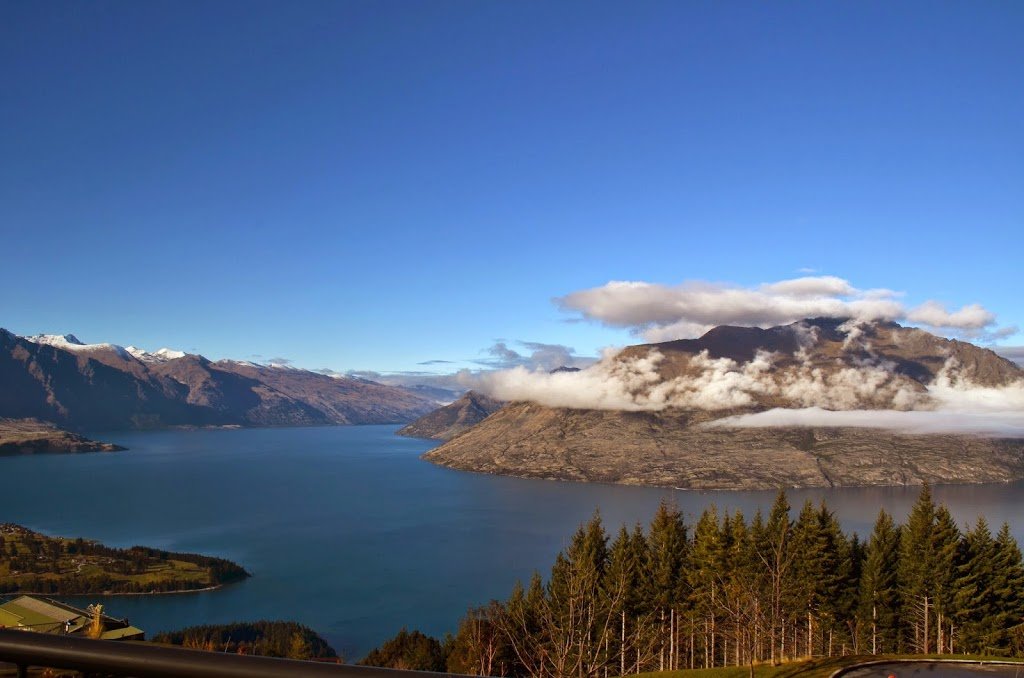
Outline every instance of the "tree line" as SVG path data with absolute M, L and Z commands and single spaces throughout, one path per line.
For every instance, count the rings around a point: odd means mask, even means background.
M 153 637 L 153 642 L 177 645 L 189 648 L 230 653 L 298 659 L 331 659 L 342 660 L 331 646 L 311 628 L 297 622 L 260 620 L 253 622 L 195 626 L 176 631 L 160 633 Z
M 517 583 L 508 599 L 470 610 L 455 633 L 439 644 L 447 671 L 477 675 L 550 677 L 623 675 L 645 671 L 775 663 L 811 656 L 908 653 L 1024 655 L 1024 561 L 1007 524 L 994 533 L 983 518 L 962 531 L 946 507 L 934 503 L 930 488 L 925 485 L 906 522 L 899 526 L 889 514 L 881 510 L 868 541 L 844 533 L 828 505 L 806 502 L 794 520 L 786 494 L 780 491 L 768 514 L 720 513 L 710 506 L 691 527 L 674 505 L 662 503 L 647 529 L 623 527 L 611 540 L 597 514 L 574 534 L 567 548 L 557 555 L 546 582 L 537 572 L 528 584 Z M 439 670 L 436 655 L 430 669 Z

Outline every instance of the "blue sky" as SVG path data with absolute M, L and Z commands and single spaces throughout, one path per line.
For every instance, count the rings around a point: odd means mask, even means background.
M 1020 254 L 1024 220 L 1024 4 L 1006 2 L 338 2 L 7 2 L 0 4 L 0 269 L 0 325 L 21 334 L 73 332 L 84 340 L 195 350 L 211 357 L 282 356 L 308 368 L 414 370 L 427 360 L 473 361 L 498 338 L 570 345 L 582 354 L 637 340 L 628 327 L 574 321 L 551 300 L 620 279 L 674 285 L 693 279 L 749 287 L 803 275 L 800 268 L 841 277 L 860 289 L 883 287 L 903 292 L 909 308 L 934 298 L 953 310 L 977 302 L 998 317 L 998 327 L 1022 326 Z M 1024 344 L 1019 334 L 999 339 L 1003 344 Z

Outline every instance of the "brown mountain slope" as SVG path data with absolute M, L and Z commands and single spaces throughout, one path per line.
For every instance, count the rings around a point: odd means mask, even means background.
M 841 428 L 705 429 L 695 425 L 693 414 L 558 409 L 516 402 L 489 417 L 486 421 L 424 455 L 427 460 L 457 469 L 523 477 L 706 489 L 770 489 L 782 487 L 823 487 L 837 485 L 891 485 L 950 482 L 1002 482 L 1024 477 L 1024 442 L 965 436 L 908 436 L 867 429 Z
M 123 450 L 124 448 L 108 443 L 94 441 L 58 428 L 50 424 L 31 419 L 0 419 L 0 456 L 9 455 L 57 452 L 106 452 Z
M 196 354 L 161 362 L 144 362 L 115 347 L 69 351 L 56 346 L 34 343 L 0 328 L 0 417 L 35 418 L 71 428 L 96 430 L 172 426 L 366 424 L 405 423 L 431 411 L 436 404 L 407 390 L 362 380 L 338 379 L 302 370 L 280 369 L 230 361 L 212 362 Z
M 433 401 L 404 389 L 363 380 L 334 377 L 304 370 L 261 366 L 220 360 L 213 366 L 224 373 L 232 374 L 259 382 L 266 390 L 261 393 L 262 402 L 272 402 L 277 399 L 299 403 L 330 423 L 358 424 L 369 423 L 404 423 L 431 411 L 437 406 Z
M 503 406 L 502 402 L 475 391 L 468 391 L 461 398 L 426 415 L 397 431 L 398 435 L 441 440 L 449 440 L 478 424 Z
M 838 321 L 816 320 L 790 326 L 768 329 L 719 327 L 699 339 L 630 347 L 618 355 L 617 361 L 641 360 L 656 351 L 664 357 L 655 364 L 658 380 L 650 389 L 673 379 L 698 385 L 678 398 L 681 405 L 643 411 L 576 409 L 525 402 L 512 403 L 469 430 L 424 455 L 427 460 L 458 469 L 530 477 L 693 488 L 758 489 L 801 486 L 917 484 L 923 482 L 995 482 L 1024 478 L 1024 441 L 962 435 L 905 435 L 875 429 L 822 427 L 706 428 L 702 424 L 729 415 L 761 411 L 773 407 L 806 407 L 817 404 L 799 400 L 814 389 L 795 388 L 797 378 L 830 386 L 864 366 L 884 374 L 888 381 L 878 387 L 857 383 L 848 406 L 833 409 L 898 409 L 908 393 L 927 406 L 926 386 L 951 363 L 975 383 L 999 387 L 1022 379 L 1024 371 L 988 350 L 888 323 L 849 330 Z M 746 369 L 759 352 L 771 351 L 770 367 L 754 373 L 750 400 L 734 407 L 712 398 L 709 409 L 689 405 L 715 392 L 714 384 L 695 379 L 711 360 L 725 358 L 734 361 L 732 377 Z

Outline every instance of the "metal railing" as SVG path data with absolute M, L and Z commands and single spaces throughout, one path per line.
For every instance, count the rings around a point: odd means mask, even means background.
M 5 629 L 0 629 L 0 663 L 16 665 L 19 676 L 26 676 L 30 666 L 136 678 L 266 678 L 282 676 L 309 678 L 328 676 L 340 678 L 440 678 L 449 674 L 397 670 L 212 652 L 130 641 L 107 641 Z

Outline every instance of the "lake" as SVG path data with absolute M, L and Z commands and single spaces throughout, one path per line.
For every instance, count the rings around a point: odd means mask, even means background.
M 358 658 L 405 626 L 439 636 L 454 628 L 467 607 L 507 596 L 517 578 L 526 580 L 536 568 L 544 573 L 576 527 L 599 509 L 611 534 L 623 523 L 647 522 L 663 498 L 674 500 L 691 519 L 710 503 L 751 514 L 758 507 L 769 508 L 774 492 L 700 492 L 495 477 L 443 469 L 418 458 L 437 443 L 394 436 L 395 426 L 94 433 L 89 435 L 131 448 L 127 452 L 73 455 L 43 455 L 0 458 L 2 521 L 14 522 L 51 535 L 84 537 L 122 548 L 136 544 L 222 556 L 240 563 L 255 575 L 250 580 L 209 593 L 88 599 L 105 603 L 110 614 L 128 617 L 149 634 L 196 624 L 265 619 L 294 619 L 313 627 L 350 660 Z M 827 500 L 847 530 L 867 534 L 882 506 L 902 520 L 918 494 L 918 488 L 850 488 L 789 491 L 796 509 L 806 498 Z M 994 528 L 1009 520 L 1018 540 L 1024 542 L 1024 482 L 1000 485 L 936 487 L 935 493 L 963 524 L 984 513 Z

